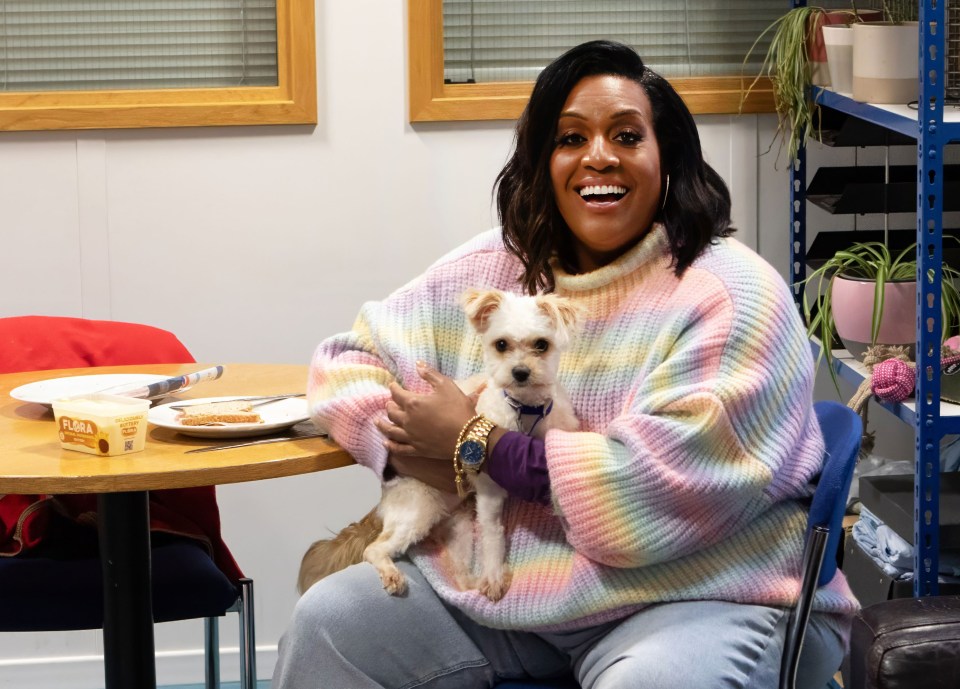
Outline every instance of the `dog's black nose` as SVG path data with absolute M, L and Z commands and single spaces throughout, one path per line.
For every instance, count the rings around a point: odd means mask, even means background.
M 526 382 L 530 375 L 530 369 L 525 366 L 518 366 L 512 369 L 512 373 L 513 377 L 517 382 L 522 383 Z

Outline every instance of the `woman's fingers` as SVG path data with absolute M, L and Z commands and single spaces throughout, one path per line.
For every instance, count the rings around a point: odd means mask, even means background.
M 387 401 L 385 408 L 387 417 L 392 424 L 403 426 L 403 413 L 399 405 L 392 401 Z
M 439 459 L 449 457 L 453 452 L 456 438 L 464 423 L 474 415 L 475 402 L 466 396 L 450 378 L 425 365 L 418 365 L 418 370 L 427 382 L 433 387 L 433 391 L 425 394 L 405 390 L 396 382 L 389 385 L 390 398 L 385 405 L 386 417 L 378 421 L 378 427 L 386 439 L 397 444 L 401 451 L 410 449 L 419 456 Z
M 394 382 L 389 384 L 389 389 L 391 396 L 393 402 L 400 406 L 404 406 L 409 403 L 412 399 L 416 397 L 416 393 L 405 390 L 400 384 Z
M 451 380 L 451 379 L 445 376 L 424 362 L 419 360 L 416 364 L 417 371 L 421 378 L 428 383 L 435 389 L 441 385 Z
M 415 456 L 417 453 L 414 447 L 410 445 L 396 442 L 389 439 L 385 439 L 383 445 L 387 450 L 389 454 L 396 456 Z
M 379 419 L 375 422 L 378 429 L 389 440 L 400 443 L 409 444 L 409 437 L 407 432 L 402 427 L 386 419 Z

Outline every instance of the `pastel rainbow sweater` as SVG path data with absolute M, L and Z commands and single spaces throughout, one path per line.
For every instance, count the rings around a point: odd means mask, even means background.
M 549 431 L 545 441 L 554 508 L 510 498 L 504 510 L 512 583 L 506 597 L 494 604 L 474 591 L 458 591 L 451 582 L 449 560 L 438 546 L 419 545 L 410 555 L 442 598 L 490 627 L 541 631 L 571 629 L 621 618 L 653 602 L 712 599 L 781 606 L 795 602 L 806 515 L 800 500 L 811 495 L 810 481 L 820 466 L 823 443 L 812 408 L 813 361 L 803 328 L 784 281 L 764 260 L 734 239 L 718 240 L 678 280 L 671 267 L 665 232 L 657 226 L 639 245 L 609 266 L 581 276 L 556 271 L 556 292 L 581 302 L 588 320 L 560 363 L 560 376 L 583 426 L 580 432 Z M 481 371 L 481 349 L 456 300 L 467 286 L 518 290 L 519 262 L 504 249 L 498 230 L 491 230 L 442 258 L 422 275 L 380 302 L 364 304 L 352 331 L 321 342 L 312 361 L 308 395 L 312 416 L 360 463 L 380 474 L 387 457 L 373 420 L 383 413 L 391 380 L 425 392 L 414 365 L 420 359 L 457 380 Z M 851 616 L 858 606 L 841 573 L 817 594 L 815 608 Z

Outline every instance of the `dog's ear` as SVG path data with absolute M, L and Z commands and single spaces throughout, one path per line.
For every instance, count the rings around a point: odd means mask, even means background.
M 557 333 L 557 345 L 562 348 L 566 345 L 578 327 L 583 314 L 578 305 L 563 297 L 550 293 L 536 296 L 536 301 L 539 308 L 554 323 Z
M 460 300 L 471 323 L 476 331 L 482 334 L 487 329 L 489 316 L 500 307 L 504 297 L 502 292 L 495 290 L 483 290 L 472 288 L 464 292 Z

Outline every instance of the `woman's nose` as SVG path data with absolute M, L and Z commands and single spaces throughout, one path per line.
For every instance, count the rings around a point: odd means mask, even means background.
M 581 163 L 586 167 L 597 170 L 601 170 L 613 167 L 619 164 L 619 160 L 610 142 L 603 137 L 596 137 L 590 142 Z

